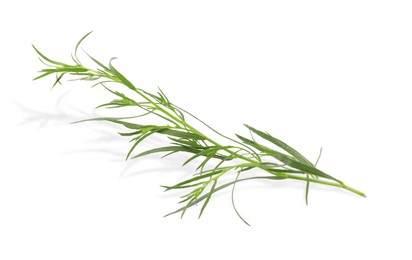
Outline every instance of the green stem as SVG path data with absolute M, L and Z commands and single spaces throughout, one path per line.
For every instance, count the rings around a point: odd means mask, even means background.
M 354 193 L 363 197 L 366 197 L 366 195 L 362 192 L 348 186 L 342 183 L 337 183 L 326 181 L 321 180 L 317 179 L 309 179 L 310 182 L 317 183 L 325 185 L 337 187 L 348 190 L 349 191 Z M 286 178 L 299 180 L 307 182 L 308 180 L 306 177 L 302 177 L 288 174 L 284 174 L 288 176 Z
M 149 102 L 160 111 L 166 115 L 173 120 L 181 124 L 194 133 L 204 137 L 206 140 L 215 145 L 223 147 L 222 145 L 221 145 L 217 142 L 213 140 L 198 130 L 183 120 L 175 116 L 171 113 L 165 109 L 158 105 L 159 104 L 148 97 L 142 92 L 138 89 L 132 84 L 133 87 L 135 92 L 147 101 Z M 235 156 L 246 161 L 253 163 L 258 163 L 252 159 L 249 158 L 238 154 L 234 152 L 228 148 L 224 147 L 223 150 L 224 150 L 230 154 Z
M 270 172 L 266 169 L 258 166 L 260 162 L 246 156 L 238 154 L 238 153 L 231 150 L 230 147 L 226 147 L 221 145 L 192 126 L 185 121 L 178 117 L 177 117 L 162 107 L 156 102 L 154 101 L 137 88 L 132 85 L 135 92 L 161 112 L 172 120 L 183 126 L 188 130 L 203 137 L 212 144 L 223 148 L 222 149 L 235 157 L 243 160 L 255 165 L 257 167 L 273 175 L 273 172 Z M 307 182 L 307 181 L 340 188 L 345 189 L 361 196 L 365 197 L 367 196 L 363 193 L 342 183 L 337 183 L 316 179 L 309 179 L 306 177 L 302 177 L 286 173 L 282 173 L 279 177 L 281 177 L 298 180 L 302 181 Z M 97 76 L 105 77 L 116 82 L 124 84 L 124 82 L 118 78 L 114 76 L 100 73 L 100 72 L 85 68 Z

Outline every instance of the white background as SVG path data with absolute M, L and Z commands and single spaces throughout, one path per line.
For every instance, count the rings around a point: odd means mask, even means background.
M 411 225 L 412 174 L 410 165 L 412 140 L 411 133 L 412 9 L 410 1 L 137 1 L 40 1 L 3 1 L 0 5 L 1 47 L 0 214 L 0 259 L 303 259 L 411 259 Z M 235 196 L 238 208 L 252 226 L 246 226 L 236 216 L 231 206 L 229 190 L 213 197 L 201 220 L 197 219 L 199 208 L 191 209 L 182 220 L 177 216 L 162 218 L 164 214 L 176 208 L 179 194 L 163 192 L 159 185 L 173 183 L 193 173 L 192 168 L 180 168 L 184 155 L 161 160 L 155 156 L 127 162 L 123 159 L 130 144 L 116 133 L 120 128 L 100 123 L 69 125 L 71 121 L 92 117 L 94 107 L 111 98 L 101 90 L 89 88 L 82 84 L 67 82 L 50 92 L 52 78 L 34 82 L 30 81 L 42 67 L 30 45 L 34 43 L 52 58 L 68 61 L 76 41 L 91 29 L 95 31 L 82 47 L 105 62 L 114 55 L 119 58 L 115 65 L 138 86 L 153 91 L 158 84 L 174 102 L 188 109 L 226 134 L 246 133 L 242 124 L 247 123 L 269 132 L 294 146 L 310 158 L 316 158 L 320 145 L 325 151 L 318 167 L 369 195 L 367 199 L 340 190 L 312 185 L 309 206 L 304 204 L 304 183 L 291 181 L 277 182 L 253 182 L 238 185 Z

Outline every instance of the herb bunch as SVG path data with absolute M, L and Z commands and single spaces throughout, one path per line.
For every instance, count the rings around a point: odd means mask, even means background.
M 159 153 L 166 157 L 178 153 L 187 153 L 191 155 L 183 164 L 195 163 L 195 159 L 201 159 L 194 174 L 185 180 L 174 185 L 162 186 L 167 190 L 184 190 L 188 192 L 178 202 L 183 206 L 165 216 L 180 213 L 182 218 L 188 208 L 201 204 L 199 218 L 203 213 L 214 193 L 226 188 L 232 188 L 232 204 L 237 215 L 247 224 L 236 209 L 233 199 L 234 190 L 237 183 L 256 179 L 277 180 L 285 180 L 290 179 L 306 182 L 306 203 L 308 203 L 308 196 L 310 183 L 316 183 L 341 188 L 365 197 L 365 194 L 346 185 L 341 181 L 316 168 L 317 162 L 313 163 L 297 151 L 282 141 L 265 132 L 248 125 L 244 125 L 250 132 L 250 138 L 236 134 L 237 139 L 228 137 L 220 133 L 187 111 L 171 102 L 161 89 L 155 95 L 137 87 L 133 84 L 113 66 L 112 62 L 115 58 L 111 59 L 107 66 L 85 52 L 91 60 L 95 63 L 97 68 L 92 69 L 83 65 L 77 55 L 81 43 L 92 32 L 89 32 L 78 42 L 72 55 L 72 60 L 70 64 L 56 61 L 49 58 L 42 53 L 33 45 L 42 63 L 46 66 L 34 80 L 55 74 L 56 79 L 54 85 L 61 84 L 61 79 L 65 76 L 71 76 L 73 80 L 90 81 L 94 82 L 93 86 L 102 86 L 116 98 L 98 107 L 115 108 L 129 107 L 141 113 L 131 118 L 104 117 L 88 119 L 83 121 L 98 120 L 121 125 L 126 129 L 119 135 L 131 138 L 132 145 L 125 159 L 135 159 L 146 155 Z M 139 153 L 135 152 L 137 146 L 152 135 L 162 135 L 167 137 L 169 144 Z M 218 135 L 226 139 L 230 144 L 223 145 L 203 133 L 190 124 L 188 118 L 197 120 Z M 151 116 L 161 120 L 162 124 L 138 124 L 134 122 L 141 117 Z M 139 96 L 138 100 L 114 89 L 111 84 L 121 85 Z M 244 177 L 244 173 L 252 170 L 259 170 L 259 174 L 251 177 Z M 232 175 L 232 181 L 223 181 L 221 176 Z M 262 140 L 269 145 L 262 144 Z

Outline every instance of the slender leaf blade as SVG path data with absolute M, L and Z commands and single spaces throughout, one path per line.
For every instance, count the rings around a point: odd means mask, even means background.
M 212 195 L 215 191 L 216 183 L 217 185 L 217 180 L 215 180 L 217 179 L 213 180 L 213 182 L 212 186 L 204 203 L 201 209 L 199 214 L 199 218 L 201 217 L 206 207 L 210 200 Z
M 288 145 L 282 141 L 274 137 L 267 133 L 265 133 L 252 127 L 248 125 L 244 125 L 254 133 L 266 140 L 272 143 L 281 148 L 288 153 L 294 157 L 299 161 L 306 164 L 313 166 L 313 164 L 306 158 L 296 150 Z
M 39 56 L 45 60 L 46 61 L 56 65 L 65 66 L 70 66 L 64 63 L 58 62 L 50 59 L 43 54 L 32 44 L 32 46 Z
M 167 129 L 160 130 L 159 133 L 171 136 L 187 139 L 198 140 L 203 140 L 207 139 L 203 136 L 193 133 L 182 131 L 166 128 Z
M 294 158 L 269 148 L 249 139 L 239 135 L 236 136 L 245 143 L 250 145 L 263 152 L 273 157 L 291 167 L 297 169 L 304 171 L 304 172 L 319 176 L 325 178 L 333 180 L 337 182 L 342 183 L 341 181 L 325 173 L 314 167 L 300 162 L 294 159 Z
M 252 177 L 240 179 L 236 180 L 238 181 L 233 181 L 223 184 L 220 186 L 214 189 L 215 194 L 218 190 L 219 191 L 236 183 L 249 180 L 258 179 L 280 180 L 282 180 L 286 179 L 281 177 L 275 176 L 255 176 L 257 177 Z M 208 194 L 206 194 L 199 197 L 195 200 L 194 200 L 184 207 L 182 207 L 174 211 L 169 213 L 164 216 L 165 217 L 178 213 L 188 208 L 197 204 L 203 200 L 207 198 Z
M 33 80 L 37 80 L 41 78 L 45 77 L 55 72 L 46 72 L 34 78 Z
M 157 153 L 168 152 L 181 152 L 196 153 L 199 151 L 188 147 L 180 146 L 165 146 L 167 147 L 163 147 L 151 149 L 141 153 L 131 158 L 133 159 L 151 154 Z
M 80 64 L 80 62 L 77 56 L 77 52 L 80 45 L 93 31 L 91 31 L 85 35 L 80 39 L 76 45 L 74 53 L 74 58 L 72 59 L 74 59 L 76 63 Z
M 106 71 L 108 72 L 112 71 L 109 68 L 99 61 L 90 55 L 85 51 L 86 55 L 98 65 Z
M 181 182 L 172 186 L 167 186 L 169 187 L 168 190 L 178 188 L 187 184 L 192 183 L 199 180 L 207 178 L 213 176 L 222 172 L 222 170 L 220 169 L 212 171 L 211 171 L 207 173 L 202 174 Z
M 132 90 L 137 91 L 136 87 L 124 76 L 112 65 L 112 61 L 117 58 L 112 58 L 109 63 L 109 67 L 111 72 L 125 85 Z

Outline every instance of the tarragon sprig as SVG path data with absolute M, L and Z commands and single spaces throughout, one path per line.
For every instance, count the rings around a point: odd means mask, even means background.
M 213 194 L 225 188 L 232 187 L 232 201 L 236 214 L 247 224 L 238 212 L 233 201 L 233 194 L 236 183 L 258 179 L 275 180 L 284 180 L 291 179 L 306 182 L 306 204 L 308 199 L 309 183 L 316 183 L 341 188 L 365 197 L 365 194 L 344 184 L 343 182 L 320 170 L 316 167 L 317 163 L 313 163 L 287 144 L 265 132 L 248 125 L 244 126 L 252 133 L 250 138 L 236 134 L 237 139 L 228 137 L 220 133 L 187 111 L 179 107 L 170 101 L 161 89 L 155 95 L 137 87 L 115 68 L 112 63 L 113 59 L 106 65 L 86 53 L 96 65 L 95 69 L 89 68 L 83 65 L 78 57 L 78 50 L 81 43 L 92 32 L 88 32 L 76 45 L 70 64 L 56 61 L 49 58 L 33 46 L 41 61 L 46 66 L 35 80 L 54 74 L 56 78 L 54 85 L 61 84 L 61 79 L 65 76 L 71 76 L 73 80 L 94 81 L 93 86 L 101 85 L 113 95 L 115 99 L 98 107 L 115 108 L 128 107 L 140 113 L 131 118 L 118 117 L 106 117 L 87 119 L 82 121 L 99 120 L 121 125 L 126 129 L 119 135 L 131 138 L 132 145 L 126 156 L 129 160 L 151 154 L 162 153 L 164 157 L 180 152 L 192 155 L 182 164 L 194 163 L 196 158 L 202 158 L 193 176 L 179 183 L 172 185 L 162 186 L 167 190 L 188 190 L 180 202 L 181 207 L 165 216 L 179 213 L 183 216 L 187 209 L 202 202 L 199 217 L 202 215 Z M 167 137 L 169 142 L 166 146 L 159 147 L 138 153 L 134 153 L 137 146 L 152 135 L 162 135 Z M 187 117 L 197 120 L 209 128 L 216 134 L 226 139 L 229 144 L 222 145 L 190 124 Z M 113 89 L 110 84 L 122 85 L 137 95 L 139 99 L 132 98 L 122 92 Z M 163 123 L 143 124 L 138 124 L 138 119 L 143 116 L 160 118 Z M 259 170 L 257 176 L 245 177 L 244 173 L 252 170 Z M 229 175 L 233 176 L 231 181 L 225 181 L 220 177 Z M 259 137 L 271 146 L 265 145 L 255 139 Z

